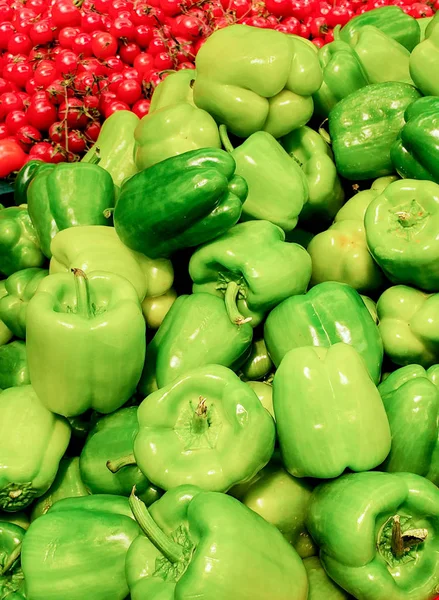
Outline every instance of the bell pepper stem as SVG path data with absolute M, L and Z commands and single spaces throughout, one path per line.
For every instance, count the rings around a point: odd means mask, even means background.
M 223 124 L 219 126 L 219 133 L 222 144 L 228 153 L 232 153 L 234 150 L 234 148 L 230 141 L 229 137 L 227 133 L 227 129 L 226 125 Z
M 402 533 L 400 519 L 399 515 L 395 515 L 393 518 L 391 548 L 392 552 L 397 559 L 400 559 L 412 547 L 424 542 L 428 535 L 428 529 L 409 529 L 403 532 Z
M 225 296 L 225 303 L 227 312 L 230 319 L 233 323 L 237 325 L 241 325 L 251 321 L 252 317 L 244 318 L 239 311 L 237 307 L 236 301 L 239 290 L 238 284 L 234 281 L 230 281 L 227 285 Z
M 16 561 L 20 556 L 22 547 L 22 546 L 21 542 L 11 553 L 3 566 L 0 570 L 0 576 L 2 576 L 6 574 L 11 568 Z
M 115 460 L 108 460 L 106 463 L 107 468 L 113 473 L 116 473 L 123 468 L 127 466 L 133 466 L 137 465 L 136 460 L 133 453 Z
M 129 498 L 129 503 L 134 516 L 137 522 L 147 537 L 162 554 L 172 563 L 181 562 L 184 557 L 183 548 L 178 544 L 169 538 L 159 527 L 152 517 L 146 506 L 135 494 L 135 486 Z
M 208 413 L 206 402 L 206 398 L 200 396 L 198 405 L 195 411 L 192 424 L 192 430 L 194 433 L 201 434 L 205 432 L 209 425 L 207 417 Z
M 400 211 L 395 214 L 397 215 L 399 224 L 403 227 L 409 227 L 413 226 L 416 222 L 417 221 L 416 216 L 415 216 L 409 212 L 405 211 Z
M 99 147 L 96 147 L 94 150 L 93 154 L 89 161 L 89 164 L 93 164 L 97 165 L 100 161 L 101 159 L 100 155 L 100 151 Z
M 93 311 L 91 302 L 89 284 L 88 279 L 85 273 L 81 269 L 71 268 L 75 278 L 75 282 L 77 305 L 77 313 L 87 319 L 91 319 L 93 315 Z
M 103 211 L 104 218 L 105 217 L 107 219 L 111 218 L 113 214 L 114 210 L 114 208 L 108 208 Z

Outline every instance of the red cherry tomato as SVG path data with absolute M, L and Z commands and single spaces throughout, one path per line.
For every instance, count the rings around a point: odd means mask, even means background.
M 0 140 L 0 178 L 3 178 L 20 169 L 26 161 L 27 157 L 23 150 L 17 142 L 8 138 Z
M 116 39 L 111 33 L 107 32 L 100 32 L 91 40 L 91 46 L 94 56 L 100 59 L 107 59 L 112 56 L 117 52 L 118 44 Z
M 148 114 L 150 106 L 150 100 L 144 98 L 139 100 L 133 105 L 131 110 L 140 118 Z
M 45 131 L 48 130 L 51 124 L 56 121 L 57 113 L 55 106 L 50 102 L 47 96 L 32 100 L 27 111 L 27 117 L 29 124 L 35 127 L 41 131 Z

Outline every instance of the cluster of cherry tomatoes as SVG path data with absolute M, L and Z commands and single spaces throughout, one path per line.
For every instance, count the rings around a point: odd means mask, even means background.
M 343 25 L 356 14 L 387 4 L 396 4 L 415 17 L 431 16 L 438 6 L 407 0 L 314 0 L 28 0 L 0 0 L 0 177 L 5 177 L 22 166 L 30 158 L 53 162 L 78 160 L 97 138 L 103 120 L 119 109 L 131 110 L 141 117 L 148 113 L 150 98 L 155 87 L 173 69 L 192 69 L 199 48 L 213 31 L 237 22 L 299 35 L 312 40 L 319 47 L 333 40 L 332 30 L 338 24 Z

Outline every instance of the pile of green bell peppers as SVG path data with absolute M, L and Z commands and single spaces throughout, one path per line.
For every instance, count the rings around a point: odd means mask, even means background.
M 422 23 L 394 5 L 362 13 L 334 31 L 334 41 L 320 49 L 295 35 L 238 24 L 216 30 L 197 52 L 196 69 L 170 72 L 153 91 L 149 114 L 141 119 L 129 111 L 118 111 L 104 122 L 99 138 L 80 163 L 54 165 L 31 159 L 16 175 L 13 206 L 0 207 L 0 600 L 232 600 L 437 600 L 439 585 L 439 89 L 439 16 Z

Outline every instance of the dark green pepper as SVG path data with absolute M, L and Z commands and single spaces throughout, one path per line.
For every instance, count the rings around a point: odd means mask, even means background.
M 406 122 L 391 148 L 391 159 L 396 170 L 402 177 L 423 180 L 427 179 L 439 183 L 439 146 L 437 138 L 437 133 L 439 126 L 439 98 L 435 96 L 425 96 L 410 104 L 406 110 L 404 117 Z
M 34 226 L 31 221 L 27 208 L 23 206 L 4 208 L 0 203 L 0 272 L 7 276 L 11 275 L 17 271 L 30 267 L 41 267 L 45 258 L 41 250 Z
M 247 184 L 243 178 L 234 174 L 236 165 L 234 159 L 222 150 L 214 148 L 205 148 L 187 152 L 160 162 L 130 178 L 123 186 L 114 213 L 114 223 L 116 231 L 122 241 L 130 248 L 143 253 L 152 258 L 167 257 L 179 249 L 199 245 L 222 234 L 235 224 L 241 216 L 242 204 L 247 196 Z
M 17 206 L 24 204 L 27 204 L 27 190 L 32 179 L 36 176 L 37 172 L 46 168 L 51 168 L 50 163 L 45 163 L 38 159 L 39 160 L 30 160 L 22 167 L 18 173 L 14 183 L 14 201 Z
M 26 346 L 24 342 L 20 341 L 14 341 L 7 344 L 0 346 L 0 391 L 7 388 L 30 384 L 27 360 Z
M 26 532 L 22 527 L 12 523 L 0 521 L 0 598 L 6 600 L 20 600 L 25 598 L 24 591 L 25 584 L 23 574 L 20 565 L 20 556 L 22 543 Z
M 404 112 L 408 105 L 420 97 L 419 92 L 410 84 L 395 82 L 388 82 L 369 85 L 358 90 L 339 102 L 331 111 L 329 115 L 329 128 L 335 160 L 338 172 L 344 177 L 351 180 L 362 180 L 375 178 L 393 173 L 394 169 L 390 154 L 392 145 L 396 139 L 401 128 L 404 124 Z
M 113 473 L 107 466 L 107 462 L 113 467 L 119 466 L 120 459 L 132 453 L 134 441 L 139 429 L 139 424 L 137 418 L 137 406 L 123 408 L 98 420 L 94 427 L 90 432 L 81 454 L 79 463 L 82 479 L 93 495 L 102 493 L 129 496 L 134 486 L 139 497 L 148 505 L 157 500 L 160 495 L 159 490 L 148 481 L 137 466 L 129 464 Z

